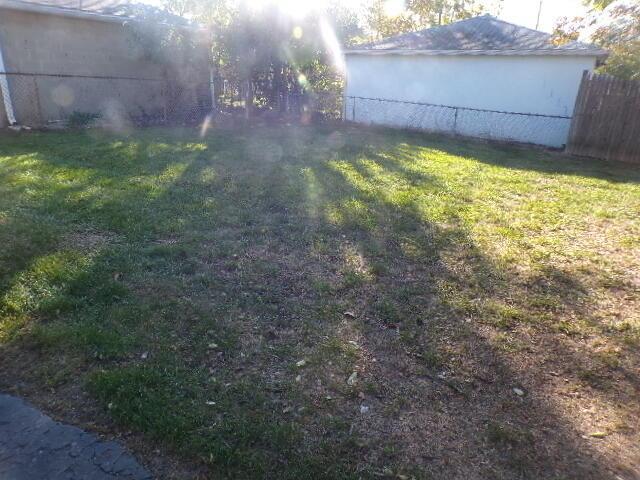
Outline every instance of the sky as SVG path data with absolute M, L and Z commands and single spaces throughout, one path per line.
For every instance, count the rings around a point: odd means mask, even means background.
M 551 32 L 559 18 L 566 17 L 582 16 L 587 12 L 582 0 L 542 0 L 542 7 L 540 19 L 539 30 Z M 502 19 L 513 23 L 535 29 L 540 0 L 503 0 L 502 12 L 497 16 Z M 312 8 L 329 1 L 327 0 L 276 0 L 287 10 L 297 15 L 302 15 Z M 341 3 L 354 9 L 361 7 L 363 3 L 368 3 L 367 0 L 341 0 Z M 403 0 L 388 0 L 393 9 L 402 8 Z M 162 5 L 162 0 L 137 0 L 157 6 Z M 273 0 L 250 0 L 258 5 L 268 3 Z
M 543 0 L 539 29 L 544 31 L 551 32 L 557 20 L 562 17 L 569 17 L 582 16 L 587 12 L 581 0 Z M 517 24 L 535 29 L 539 4 L 539 0 L 504 0 L 502 11 L 498 18 Z

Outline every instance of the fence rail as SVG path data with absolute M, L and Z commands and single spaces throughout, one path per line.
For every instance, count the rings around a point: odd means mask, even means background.
M 107 123 L 131 123 L 139 125 L 148 125 L 174 123 L 199 123 L 211 110 L 211 101 L 208 80 L 205 76 L 195 81 L 174 81 L 163 78 L 23 72 L 3 72 L 1 75 L 6 84 L 16 122 L 21 125 L 40 127 L 63 122 L 75 113 L 99 115 Z M 5 113 L 0 106 L 0 118 Z
M 561 115 L 554 115 L 485 109 L 420 102 L 358 96 L 345 96 L 344 119 L 356 122 L 385 125 L 483 138 L 536 144 L 559 148 L 564 146 L 567 139 L 572 117 Z
M 640 82 L 618 79 L 612 76 L 595 74 L 585 71 L 576 103 L 575 118 L 570 132 L 567 152 L 577 155 L 600 158 L 608 160 L 640 163 Z
M 253 91 L 254 101 L 248 114 L 242 90 L 239 86 L 225 84 L 225 88 L 218 89 L 208 73 L 196 72 L 195 79 L 191 77 L 172 79 L 144 76 L 91 75 L 41 72 L 0 72 L 0 128 L 15 121 L 19 126 L 46 127 L 58 124 L 67 124 L 71 116 L 90 118 L 99 115 L 98 124 L 114 125 L 131 123 L 138 126 L 172 124 L 201 124 L 209 114 L 225 113 L 233 116 L 244 117 L 246 113 L 251 117 L 297 119 L 303 122 L 319 121 L 338 118 L 342 109 L 342 96 L 333 91 L 309 92 L 282 92 L 276 100 L 267 98 L 262 90 Z M 13 113 L 12 119 L 6 112 Z

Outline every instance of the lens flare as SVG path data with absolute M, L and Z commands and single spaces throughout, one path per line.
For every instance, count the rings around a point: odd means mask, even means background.
M 208 114 L 205 118 L 201 126 L 200 131 L 200 137 L 203 138 L 205 137 L 209 129 L 212 125 L 213 121 L 213 116 L 212 114 Z
M 323 17 L 320 21 L 320 29 L 323 41 L 327 49 L 334 67 L 340 72 L 342 73 L 346 71 L 344 58 L 340 43 L 336 35 L 334 30 L 328 22 Z
M 74 103 L 75 97 L 73 90 L 68 86 L 64 84 L 58 84 L 51 92 L 51 98 L 54 103 L 59 106 L 64 107 L 69 107 Z

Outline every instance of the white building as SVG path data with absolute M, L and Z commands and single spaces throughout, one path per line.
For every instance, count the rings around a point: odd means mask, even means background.
M 606 52 L 592 45 L 574 42 L 559 46 L 553 44 L 551 35 L 511 24 L 486 15 L 446 25 L 401 35 L 370 44 L 358 46 L 346 51 L 347 85 L 345 92 L 345 118 L 352 121 L 447 132 L 463 135 L 531 143 L 560 148 L 566 143 L 575 103 L 583 72 L 592 69 L 606 57 Z

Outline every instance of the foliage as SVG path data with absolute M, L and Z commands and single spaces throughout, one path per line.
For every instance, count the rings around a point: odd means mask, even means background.
M 80 128 L 88 126 L 96 120 L 102 116 L 97 113 L 90 113 L 86 112 L 74 111 L 69 116 L 67 120 L 68 126 L 72 128 Z
M 144 58 L 170 68 L 178 69 L 184 65 L 195 62 L 206 61 L 207 50 L 202 38 L 198 33 L 197 26 L 183 18 L 168 11 L 144 4 L 130 4 L 121 6 L 122 14 L 135 19 L 124 24 L 130 35 L 133 51 L 141 53 Z
M 335 57 L 340 43 L 349 43 L 351 38 L 359 33 L 356 19 L 347 10 L 334 5 L 321 15 L 294 19 L 273 4 L 258 11 L 245 9 L 233 17 L 224 34 L 217 44 L 220 49 L 219 55 L 227 55 L 223 68 L 226 78 L 235 77 L 241 86 L 242 95 L 248 104 L 252 103 L 251 96 L 262 99 L 262 103 L 284 112 L 293 105 L 295 101 L 313 94 L 338 97 L 341 85 L 340 72 Z
M 616 5 L 610 12 L 612 20 L 609 25 L 598 28 L 592 36 L 592 40 L 597 44 L 608 50 L 610 54 L 606 64 L 601 68 L 602 72 L 611 74 L 622 78 L 640 80 L 640 4 Z
M 607 50 L 609 54 L 605 64 L 598 69 L 602 73 L 607 73 L 625 79 L 640 79 L 640 4 L 632 2 L 593 1 L 588 3 L 593 7 L 590 15 L 586 17 L 564 18 L 559 21 L 553 32 L 555 44 L 561 44 L 578 40 L 584 31 L 592 31 L 590 40 L 595 44 Z
M 596 10 L 601 11 L 608 7 L 611 4 L 616 0 L 584 0 L 584 4 L 591 7 Z
M 295 19 L 276 2 L 268 3 L 259 8 L 246 2 L 236 2 L 229 0 L 210 2 L 194 0 L 168 0 L 164 5 L 168 11 L 182 15 L 187 14 L 205 27 L 209 33 L 211 65 L 215 68 L 216 90 L 223 105 L 241 101 L 249 114 L 254 107 L 259 106 L 284 112 L 294 106 L 301 107 L 301 100 L 308 102 L 311 97 L 332 95 L 338 99 L 340 90 L 339 71 L 335 67 L 333 50 L 341 43 L 348 44 L 361 32 L 356 14 L 336 3 L 328 5 L 320 14 Z M 150 36 L 152 44 L 159 42 Z
M 469 0 L 465 1 L 455 0 L 410 0 L 408 3 L 408 9 L 413 12 L 419 17 L 421 25 L 441 25 L 476 16 L 488 10 L 495 10 L 500 3 L 491 5 L 485 0 Z
M 401 12 L 388 12 L 388 2 L 384 0 L 373 0 L 367 11 L 367 22 L 373 38 L 382 38 L 414 30 L 446 24 L 478 15 L 484 12 L 491 12 L 496 13 L 501 9 L 502 0 L 472 0 L 468 1 L 452 0 L 409 0 L 406 4 L 406 8 Z
M 562 45 L 579 39 L 582 28 L 582 17 L 575 17 L 571 18 L 567 17 L 562 17 L 557 22 L 552 33 L 553 41 L 554 45 Z
M 390 15 L 386 8 L 386 0 L 374 0 L 366 13 L 366 18 L 372 39 L 377 39 L 389 37 L 397 34 L 414 30 L 417 28 L 417 24 L 412 15 L 408 12 L 403 12 L 396 15 Z

